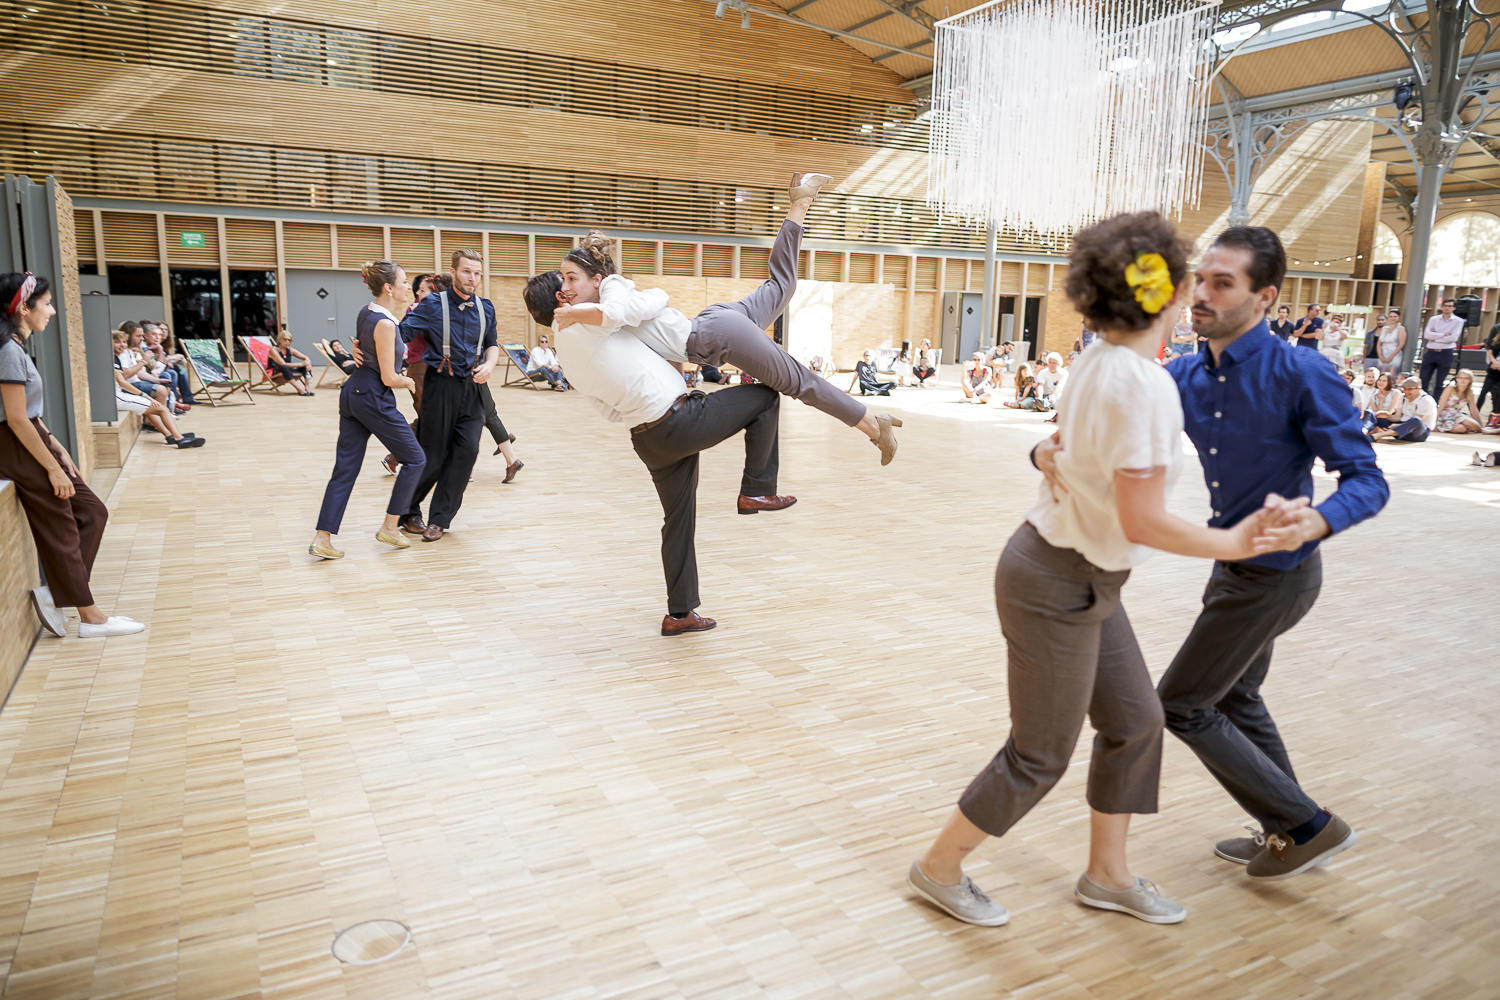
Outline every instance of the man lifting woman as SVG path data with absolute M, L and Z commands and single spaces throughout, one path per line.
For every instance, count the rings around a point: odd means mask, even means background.
M 777 495 L 779 393 L 796 397 L 868 435 L 887 465 L 897 450 L 893 429 L 902 423 L 888 414 L 876 415 L 786 354 L 763 332 L 787 306 L 794 292 L 803 220 L 821 188 L 832 179 L 825 174 L 794 174 L 788 212 L 769 257 L 770 278 L 740 302 L 713 304 L 691 321 L 668 305 L 668 296 L 658 288 L 641 291 L 617 272 L 604 235 L 590 232 L 584 245 L 568 253 L 560 268 L 530 279 L 524 298 L 534 320 L 557 330 L 556 343 L 572 384 L 610 420 L 630 427 L 633 449 L 649 470 L 663 507 L 662 554 L 669 604 L 661 629 L 663 636 L 713 629 L 715 620 L 699 615 L 698 579 L 694 544 L 699 453 L 744 430 L 746 457 L 737 509 L 741 515 L 785 509 L 796 502 L 795 497 Z M 680 371 L 685 361 L 716 365 L 733 364 L 763 384 L 735 386 L 707 395 L 687 392 Z

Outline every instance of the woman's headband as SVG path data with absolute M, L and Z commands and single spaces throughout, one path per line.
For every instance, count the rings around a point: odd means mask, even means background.
M 23 302 L 28 301 L 35 291 L 37 282 L 35 278 L 30 272 L 26 272 L 23 282 L 8 305 L 7 316 L 12 316 L 17 312 Z

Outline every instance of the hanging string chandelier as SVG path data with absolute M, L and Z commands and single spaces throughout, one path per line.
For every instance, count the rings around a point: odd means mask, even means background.
M 1207 115 L 1205 54 L 1219 5 L 1185 0 L 998 0 L 938 23 L 932 93 L 928 201 L 934 212 L 1021 232 L 1068 236 L 1084 225 L 1119 212 L 1155 209 L 1173 217 L 1198 203 L 1204 149 L 1194 139 Z

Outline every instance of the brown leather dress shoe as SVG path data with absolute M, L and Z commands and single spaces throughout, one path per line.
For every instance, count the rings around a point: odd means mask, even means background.
M 524 467 L 524 461 L 518 460 L 508 465 L 506 470 L 506 474 L 502 482 L 503 484 L 510 483 L 518 472 Z
M 434 542 L 438 540 L 444 535 L 444 528 L 434 524 L 428 524 L 421 534 L 423 542 Z
M 797 502 L 797 497 L 776 495 L 752 497 L 743 495 L 739 495 L 737 499 L 737 511 L 743 515 L 753 514 L 762 511 L 772 511 L 784 509 L 793 505 Z
M 400 522 L 400 530 L 406 534 L 417 535 L 422 535 L 425 531 L 427 527 L 421 517 L 407 517 Z
M 713 628 L 717 625 L 715 620 L 700 615 L 694 611 L 681 618 L 676 618 L 669 614 L 665 616 L 662 623 L 661 632 L 662 636 L 673 636 L 691 632 L 705 631 Z

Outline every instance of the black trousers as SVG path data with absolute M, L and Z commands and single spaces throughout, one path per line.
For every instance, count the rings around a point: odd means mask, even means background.
M 509 440 L 509 433 L 498 415 L 491 390 L 488 383 L 477 385 L 484 412 L 484 425 L 491 435 L 497 445 Z
M 696 496 L 699 474 L 699 453 L 745 430 L 745 462 L 740 493 L 749 497 L 775 494 L 779 462 L 779 394 L 767 385 L 732 386 L 712 394 L 692 393 L 681 407 L 656 427 L 631 436 L 633 447 L 650 472 L 664 511 L 661 552 L 668 594 L 668 612 L 683 616 L 700 605 L 695 546 Z
M 1424 352 L 1420 366 L 1419 375 L 1423 390 L 1428 392 L 1435 399 L 1441 399 L 1443 386 L 1454 363 L 1456 351 L 1452 349 L 1441 350 L 1429 349 Z
M 1243 563 L 1215 562 L 1203 599 L 1203 608 L 1187 639 L 1157 686 L 1168 729 L 1188 745 L 1231 796 L 1268 831 L 1283 833 L 1312 819 L 1319 805 L 1300 788 L 1278 730 L 1258 692 L 1269 670 L 1275 638 L 1294 627 L 1314 605 L 1322 583 L 1321 556 L 1316 550 L 1296 568 L 1284 571 Z
M 412 499 L 409 516 L 422 517 L 421 505 L 431 490 L 433 496 L 427 521 L 447 530 L 460 507 L 478 453 L 480 432 L 485 423 L 485 410 L 478 386 L 470 378 L 448 375 L 429 369 L 424 380 L 421 419 L 417 437 L 427 459 Z
M 1500 371 L 1490 367 L 1486 372 L 1485 378 L 1477 398 L 1476 409 L 1482 410 L 1487 397 L 1491 399 L 1492 413 L 1500 412 Z

